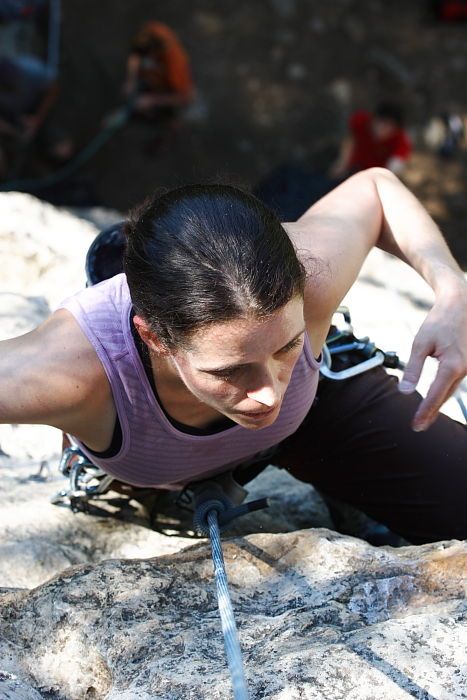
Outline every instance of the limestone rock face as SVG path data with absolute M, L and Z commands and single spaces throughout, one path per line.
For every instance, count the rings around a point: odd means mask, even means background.
M 228 540 L 224 548 L 234 607 L 239 628 L 251 698 L 353 700 L 422 698 L 454 700 L 467 697 L 467 670 L 464 663 L 467 640 L 467 544 L 454 542 L 397 549 L 376 549 L 358 540 L 321 529 L 274 535 L 256 535 Z M 135 700 L 227 699 L 232 697 L 229 674 L 226 667 L 209 550 L 204 543 L 176 554 L 155 559 L 112 560 L 71 568 L 32 591 L 6 591 L 0 598 L 1 639 L 0 644 L 0 697 Z M 2 695 L 2 684 L 13 689 L 15 682 L 23 695 Z
M 55 306 L 66 296 L 81 288 L 84 284 L 83 259 L 97 231 L 91 223 L 82 220 L 63 210 L 58 209 L 27 194 L 15 193 L 1 193 L 0 198 L 0 206 L 2 213 L 0 228 L 1 249 L 0 262 L 2 269 L 2 290 L 30 297 L 39 295 L 47 301 L 50 306 Z

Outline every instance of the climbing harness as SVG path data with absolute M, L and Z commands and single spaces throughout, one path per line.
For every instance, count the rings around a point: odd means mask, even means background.
M 72 445 L 63 450 L 59 466 L 61 473 L 69 479 L 68 488 L 61 490 L 51 499 L 51 503 L 55 505 L 68 506 L 74 513 L 86 511 L 88 502 L 106 493 L 114 479 L 98 467 L 90 462 L 77 446 Z
M 368 337 L 358 338 L 354 335 L 349 308 L 340 305 L 336 313 L 342 314 L 344 321 L 343 329 L 339 329 L 333 326 L 331 332 L 326 339 L 326 343 L 323 348 L 323 361 L 320 371 L 322 376 L 334 380 L 344 380 L 362 373 L 379 366 L 395 369 L 400 369 L 404 366 L 395 352 L 385 352 L 379 349 Z

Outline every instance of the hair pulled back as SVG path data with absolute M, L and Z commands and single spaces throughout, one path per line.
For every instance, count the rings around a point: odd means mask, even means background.
M 124 267 L 135 309 L 145 320 L 167 349 L 186 344 L 191 334 L 205 325 L 251 315 L 268 316 L 304 290 L 305 271 L 287 234 L 275 214 L 255 197 L 229 185 L 192 185 L 178 188 L 158 197 L 153 197 L 131 212 L 125 227 L 126 237 Z

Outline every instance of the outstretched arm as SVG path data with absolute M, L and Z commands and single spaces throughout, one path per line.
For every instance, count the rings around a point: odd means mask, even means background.
M 109 384 L 102 366 L 94 350 L 69 312 L 60 309 L 36 329 L 22 336 L 0 342 L 0 423 L 36 423 L 54 426 L 81 439 L 92 448 L 99 451 L 108 448 L 115 420 L 115 410 Z
M 368 253 L 374 245 L 395 255 L 415 269 L 432 288 L 435 294 L 435 302 L 416 336 L 400 388 L 407 392 L 415 391 L 426 357 L 432 356 L 440 360 L 437 375 L 413 420 L 413 429 L 425 430 L 435 419 L 441 406 L 454 391 L 467 372 L 467 283 L 461 270 L 452 256 L 437 226 L 420 203 L 391 172 L 377 167 L 353 176 L 317 203 L 288 229 L 306 263 L 306 255 L 318 256 L 324 262 L 325 271 L 309 282 L 306 301 L 306 313 L 311 328 L 324 328 L 341 300 L 355 280 Z

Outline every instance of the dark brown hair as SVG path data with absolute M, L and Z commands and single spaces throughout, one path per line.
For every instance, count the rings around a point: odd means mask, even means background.
M 131 213 L 125 227 L 126 239 L 124 266 L 135 310 L 144 318 L 166 347 L 173 348 L 186 342 L 193 332 L 206 325 L 249 315 L 267 316 L 284 305 L 296 295 L 304 295 L 305 271 L 286 232 L 275 214 L 256 197 L 229 185 L 194 185 L 179 188 L 148 200 Z

